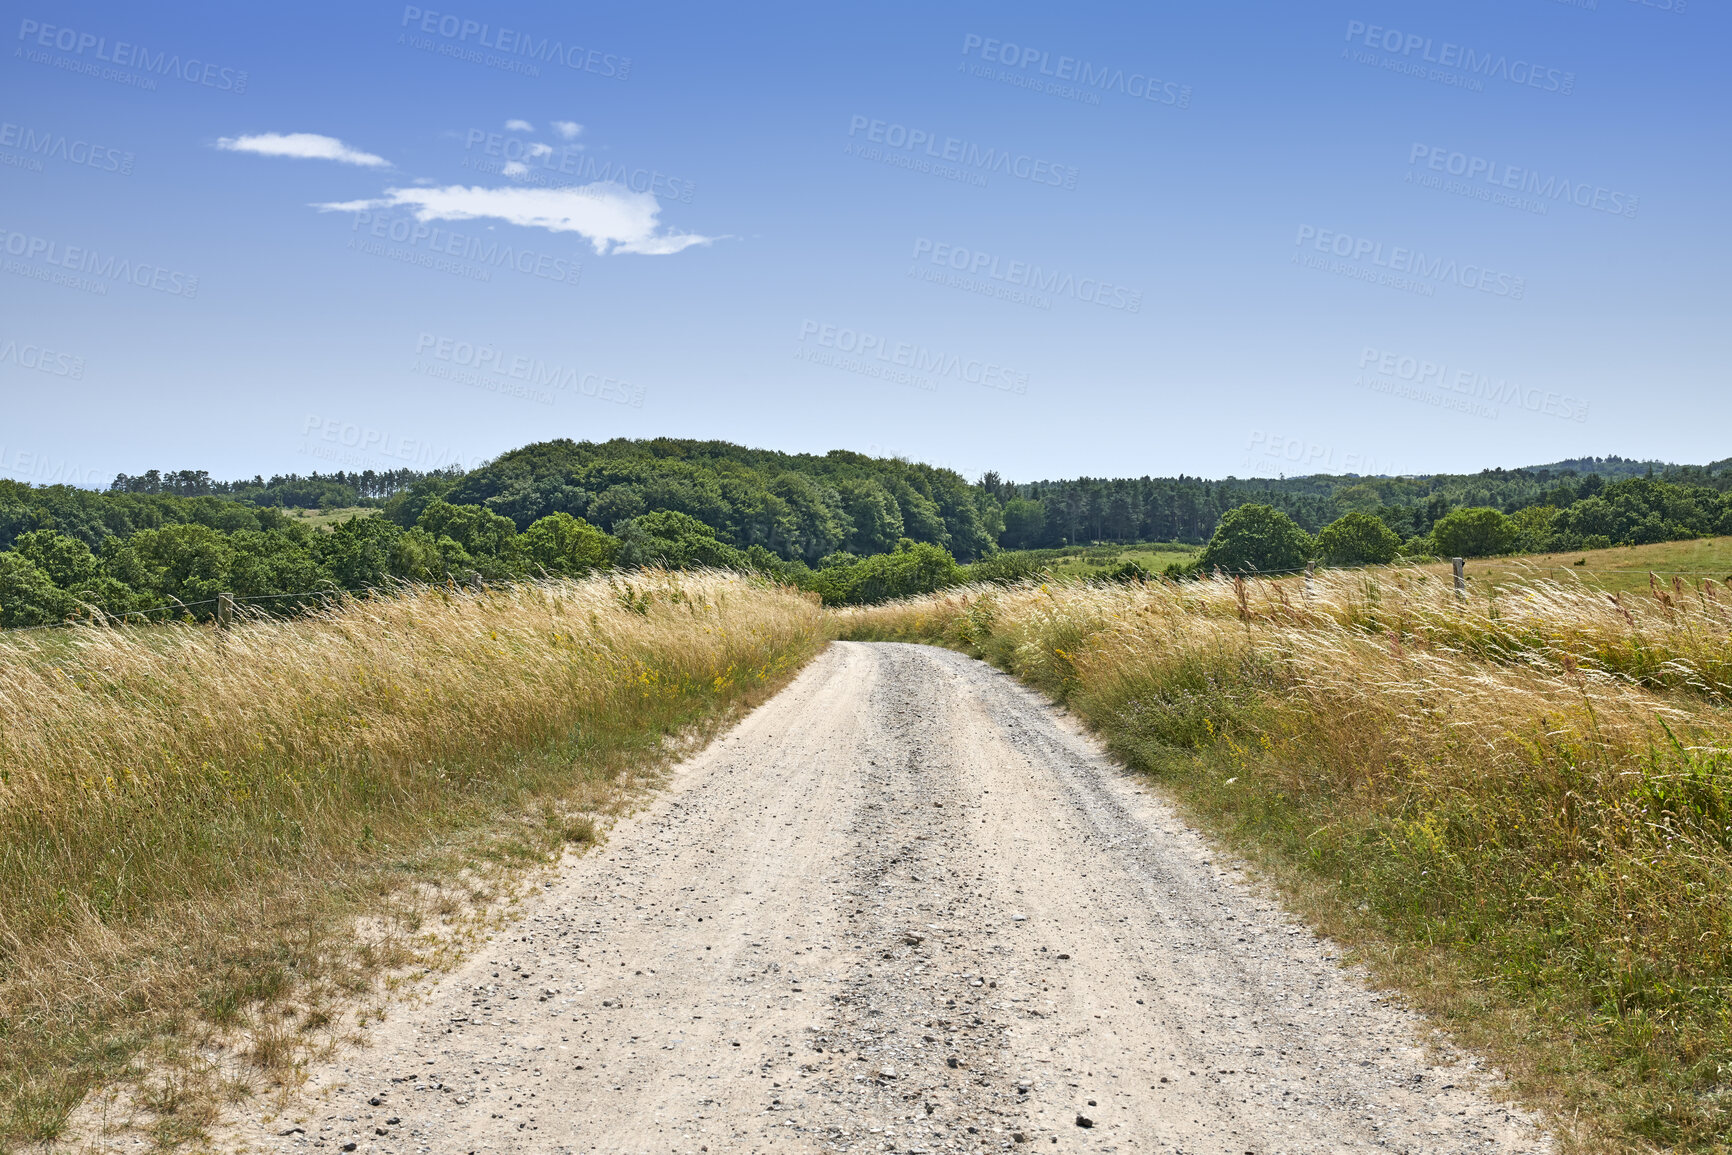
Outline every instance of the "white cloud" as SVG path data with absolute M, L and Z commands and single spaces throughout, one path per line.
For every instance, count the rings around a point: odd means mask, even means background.
M 534 142 L 527 146 L 525 151 L 527 156 L 533 159 L 552 155 L 554 150 L 550 145 L 539 142 Z
M 555 121 L 551 125 L 561 137 L 567 141 L 574 140 L 582 131 L 582 125 L 572 121 Z
M 450 186 L 435 188 L 390 188 L 377 200 L 316 205 L 323 211 L 357 211 L 385 207 L 409 208 L 418 221 L 494 219 L 515 225 L 579 234 L 591 243 L 599 255 L 614 252 L 647 255 L 669 255 L 695 245 L 706 245 L 717 239 L 696 234 L 659 231 L 659 203 L 650 192 L 634 192 L 606 181 L 579 187 L 548 189 L 511 187 L 497 188 Z
M 351 148 L 337 138 L 311 133 L 265 133 L 221 138 L 217 142 L 217 147 L 225 150 L 252 153 L 259 155 L 303 159 L 322 159 L 366 167 L 390 167 L 390 162 L 381 157 Z
M 670 232 L 618 244 L 614 251 L 618 253 L 630 253 L 642 255 L 672 255 L 694 245 L 707 245 L 716 239 L 695 234 Z
M 529 171 L 527 166 L 521 162 L 515 161 L 508 161 L 501 168 L 502 175 L 509 177 L 520 177 L 526 175 Z
M 523 119 L 510 119 L 505 122 L 505 127 L 508 131 L 527 132 L 533 132 L 534 128 L 532 124 Z

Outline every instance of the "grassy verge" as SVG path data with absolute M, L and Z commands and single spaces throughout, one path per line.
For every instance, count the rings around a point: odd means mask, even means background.
M 199 1079 L 191 1056 L 213 1038 L 241 1042 L 247 1062 L 264 1076 L 281 1075 L 331 1026 L 345 1000 L 411 959 L 419 923 L 487 895 L 490 864 L 505 872 L 595 836 L 595 823 L 687 738 L 775 690 L 825 643 L 828 627 L 807 596 L 732 576 L 707 574 L 533 585 L 479 594 L 428 590 L 349 604 L 297 621 L 251 620 L 221 635 L 202 626 L 21 634 L 0 643 L 0 1151 L 54 1138 L 88 1090 L 142 1076 L 135 1097 L 164 1143 L 198 1134 L 222 1094 L 252 1093 L 247 1078 Z
M 1309 600 L 1291 583 L 981 587 L 839 614 L 842 636 L 944 643 L 989 659 L 1075 709 L 1128 763 L 1156 775 L 1191 815 L 1263 865 L 1300 908 L 1469 1044 L 1495 1056 L 1525 1100 L 1551 1113 L 1568 1150 L 1727 1150 L 1732 1115 L 1732 599 L 1717 584 L 1613 601 L 1601 592 L 1547 582 L 1458 603 L 1443 582 L 1412 571 L 1372 574 L 1321 574 Z

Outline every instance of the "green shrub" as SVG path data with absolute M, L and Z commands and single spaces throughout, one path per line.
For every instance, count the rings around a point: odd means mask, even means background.
M 1309 535 L 1286 514 L 1267 505 L 1248 504 L 1226 512 L 1198 562 L 1198 568 L 1205 572 L 1218 568 L 1230 573 L 1254 573 L 1273 574 L 1289 572 L 1303 568 L 1312 555 L 1313 542 Z
M 1402 546 L 1401 540 L 1382 520 L 1371 514 L 1357 511 L 1348 513 L 1320 530 L 1316 540 L 1316 555 L 1326 564 L 1334 566 L 1359 566 L 1389 563 L 1396 557 Z
M 97 575 L 99 567 L 98 559 L 84 542 L 53 530 L 45 529 L 19 535 L 14 546 L 16 552 L 28 559 L 56 585 L 63 589 L 69 589 L 92 581 Z
M 1440 556 L 1483 557 L 1509 553 L 1515 548 L 1519 531 L 1516 523 L 1496 509 L 1488 507 L 1467 507 L 1450 512 L 1434 524 L 1430 535 Z
M 1414 560 L 1438 556 L 1438 551 L 1435 543 L 1429 534 L 1419 534 L 1409 538 L 1402 544 L 1398 556 L 1404 559 Z
M 904 538 L 899 541 L 895 552 L 870 556 L 850 565 L 832 566 L 813 574 L 812 585 L 826 604 L 870 604 L 937 590 L 960 583 L 963 571 L 949 552 L 941 547 Z
M 619 550 L 619 542 L 585 520 L 566 513 L 555 513 L 539 519 L 525 530 L 522 539 L 523 553 L 536 570 L 553 576 L 580 577 L 611 565 Z
M 15 552 L 0 553 L 0 625 L 7 628 L 45 625 L 58 623 L 75 612 L 76 604 L 68 594 L 57 588 L 46 573 L 27 557 Z
M 664 510 L 645 514 L 620 523 L 615 531 L 620 542 L 617 563 L 625 567 L 663 566 L 670 568 L 714 567 L 741 570 L 749 568 L 745 554 L 719 541 L 711 527 L 688 514 Z
M 476 505 L 453 505 L 436 498 L 427 506 L 415 524 L 435 537 L 451 537 L 471 555 L 498 555 L 510 549 L 516 533 L 515 524 L 508 518 Z
M 982 559 L 965 568 L 963 581 L 980 581 L 1001 584 L 1009 584 L 1031 578 L 1039 571 L 1034 560 L 1025 553 L 1006 551 Z

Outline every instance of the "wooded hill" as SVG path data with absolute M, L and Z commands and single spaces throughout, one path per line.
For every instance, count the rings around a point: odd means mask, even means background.
M 1288 479 L 1090 478 L 1017 484 L 990 472 L 972 484 L 952 470 L 838 450 L 819 455 L 753 449 L 717 441 L 620 439 L 603 443 L 551 441 L 514 450 L 471 472 L 297 475 L 221 483 L 196 470 L 120 477 L 107 492 L 0 481 L 0 626 L 43 625 L 98 608 L 105 613 L 212 612 L 219 592 L 288 610 L 336 592 L 386 588 L 394 581 L 498 580 L 654 564 L 749 568 L 817 590 L 829 601 L 869 600 L 933 588 L 971 576 L 1015 576 L 1030 569 L 1006 553 L 1097 541 L 1209 542 L 1229 510 L 1267 505 L 1296 524 L 1283 549 L 1305 552 L 1313 535 L 1353 513 L 1352 539 L 1387 553 L 1392 539 L 1410 556 L 1436 551 L 1433 529 L 1452 512 L 1483 507 L 1501 516 L 1472 522 L 1492 552 L 1584 548 L 1732 533 L 1732 461 L 1682 467 L 1594 457 L 1534 468 L 1424 477 L 1314 476 Z M 285 511 L 373 505 L 381 513 L 317 529 Z

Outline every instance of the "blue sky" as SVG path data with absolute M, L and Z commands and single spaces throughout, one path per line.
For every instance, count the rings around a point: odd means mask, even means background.
M 1599 453 L 1699 462 L 1729 455 L 1727 232 L 1728 21 L 1723 5 L 1694 0 L 1458 0 L 1106 5 L 572 5 L 568 4 L 11 5 L 0 75 L 0 475 L 103 485 L 117 472 L 201 467 L 221 476 L 478 462 L 531 440 L 671 435 L 815 452 L 841 447 L 1011 476 L 1457 471 Z

